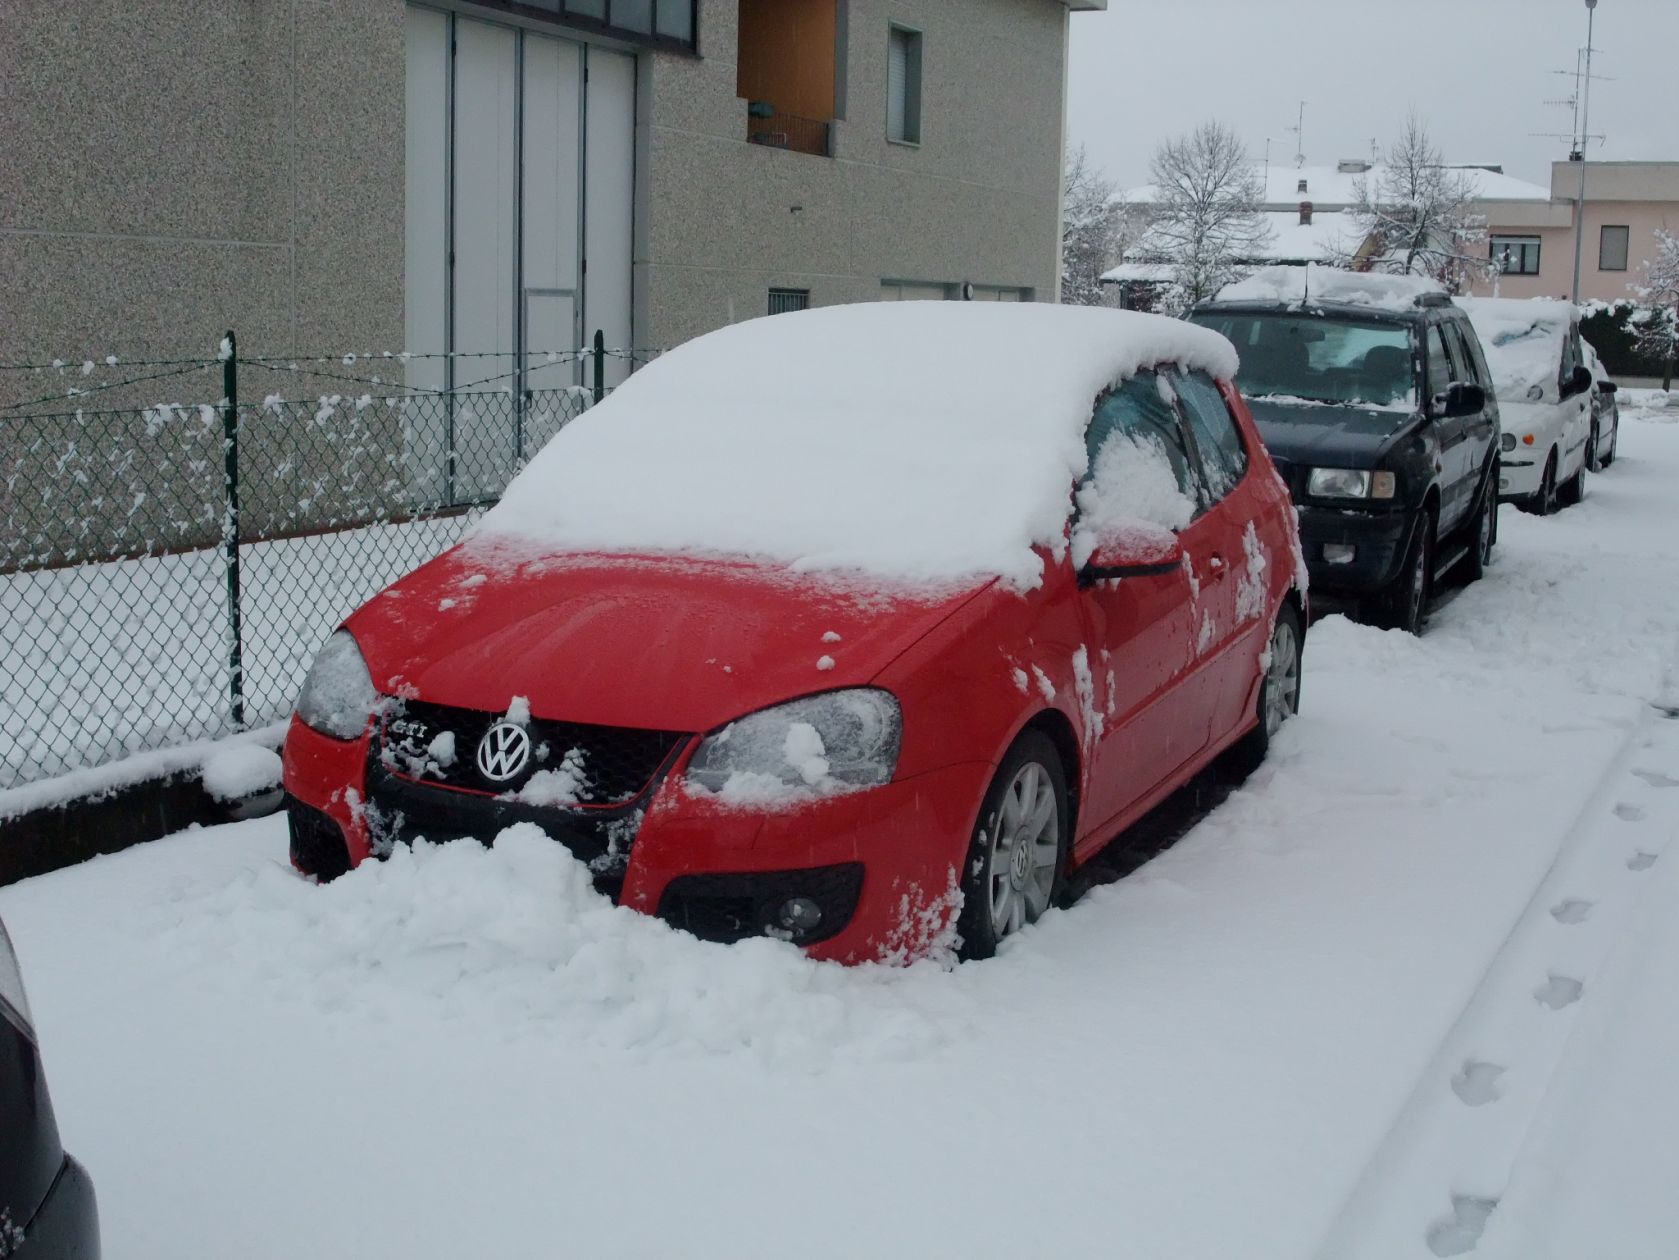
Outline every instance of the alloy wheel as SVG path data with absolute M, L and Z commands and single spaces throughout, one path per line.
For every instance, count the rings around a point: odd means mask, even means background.
M 1021 765 L 1006 789 L 993 824 L 986 867 L 986 886 L 993 933 L 999 940 L 1038 918 L 1049 906 L 1054 888 L 1060 852 L 1060 821 L 1056 794 L 1048 773 L 1040 763 L 1032 759 Z
M 1268 737 L 1275 734 L 1283 723 L 1298 711 L 1300 684 L 1300 654 L 1297 633 L 1291 621 L 1280 617 L 1274 628 L 1270 646 L 1265 685 L 1265 726 Z

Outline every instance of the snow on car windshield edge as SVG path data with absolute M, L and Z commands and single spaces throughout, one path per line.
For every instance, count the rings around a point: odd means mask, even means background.
M 910 302 L 829 307 L 742 322 L 688 342 L 641 369 L 607 399 L 568 425 L 538 453 L 474 530 L 475 539 L 514 538 L 557 551 L 746 556 L 803 571 L 849 571 L 904 584 L 992 578 L 1029 588 L 1042 577 L 1036 546 L 1061 547 L 1072 485 L 1087 471 L 1083 433 L 1098 394 L 1147 366 L 1172 361 L 1228 381 L 1239 366 L 1232 346 L 1218 334 L 1161 316 L 1047 304 Z

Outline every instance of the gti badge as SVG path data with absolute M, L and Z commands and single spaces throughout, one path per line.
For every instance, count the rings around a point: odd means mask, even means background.
M 526 731 L 522 726 L 506 721 L 501 721 L 490 727 L 478 744 L 476 755 L 477 766 L 485 778 L 497 784 L 517 777 L 525 768 L 531 756 L 531 741 Z

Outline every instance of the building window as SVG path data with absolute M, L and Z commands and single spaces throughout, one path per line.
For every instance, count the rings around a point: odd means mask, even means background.
M 1628 257 L 1630 228 L 1625 225 L 1603 225 L 1600 234 L 1600 250 L 1599 271 L 1626 271 L 1628 266 Z
M 770 288 L 768 295 L 768 314 L 773 315 L 808 309 L 810 304 L 810 290 L 804 289 Z
M 746 141 L 820 156 L 832 156 L 833 121 L 837 119 L 841 78 L 844 12 L 838 0 L 740 0 L 737 24 L 736 94 L 746 101 Z
M 889 28 L 887 138 L 894 143 L 919 145 L 921 137 L 922 33 L 906 28 L 894 26 Z
M 567 25 L 611 35 L 631 42 L 691 51 L 695 50 L 698 0 L 476 0 L 481 6 L 531 18 L 547 18 Z
M 1491 238 L 1490 255 L 1503 274 L 1518 275 L 1538 275 L 1540 270 L 1540 238 L 1535 236 L 1519 236 L 1495 235 Z

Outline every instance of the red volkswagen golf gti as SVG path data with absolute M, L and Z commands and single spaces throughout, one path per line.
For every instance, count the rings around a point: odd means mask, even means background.
M 903 303 L 828 308 L 738 323 L 664 355 L 559 433 L 462 543 L 374 597 L 325 643 L 306 679 L 284 749 L 293 863 L 327 879 L 403 841 L 492 840 L 507 825 L 532 821 L 586 864 L 603 893 L 705 938 L 783 937 L 823 959 L 910 958 L 956 937 L 965 956 L 981 958 L 1052 905 L 1064 876 L 1223 750 L 1244 739 L 1260 752 L 1297 704 L 1306 607 L 1293 510 L 1235 389 L 1235 351 L 1218 334 L 1156 316 L 1050 305 Z

